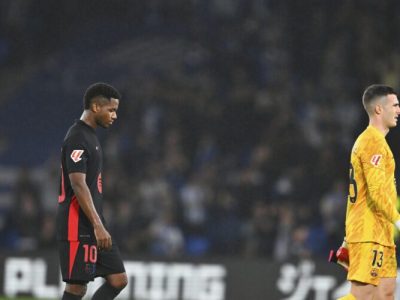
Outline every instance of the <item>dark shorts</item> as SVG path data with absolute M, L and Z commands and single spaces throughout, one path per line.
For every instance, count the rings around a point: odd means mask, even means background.
M 86 283 L 95 279 L 95 277 L 104 277 L 111 274 L 123 273 L 125 270 L 121 256 L 117 245 L 113 243 L 112 249 L 108 251 L 103 250 L 99 252 L 95 242 L 81 241 L 58 241 L 59 254 L 60 264 L 63 281 L 74 284 L 81 284 Z

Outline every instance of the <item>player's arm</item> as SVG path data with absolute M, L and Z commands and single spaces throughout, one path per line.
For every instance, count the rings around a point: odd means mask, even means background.
M 375 165 L 371 162 L 371 157 L 363 162 L 364 171 L 370 197 L 374 204 L 376 209 L 384 215 L 384 217 L 392 223 L 396 224 L 397 228 L 400 228 L 400 215 L 394 203 L 393 199 L 390 199 L 388 193 L 386 192 L 385 185 L 387 178 L 384 170 L 382 166 L 386 163 L 385 162 L 386 157 L 382 154 L 383 155 L 379 158 L 380 162 L 379 164 Z M 374 152 L 377 153 L 385 153 L 381 149 L 380 152 Z
M 99 249 L 110 249 L 112 245 L 112 241 L 110 235 L 105 228 L 95 208 L 90 191 L 86 183 L 86 173 L 75 172 L 69 174 L 69 178 L 71 183 L 71 186 L 78 201 L 80 207 L 83 211 L 93 226 L 95 236 Z

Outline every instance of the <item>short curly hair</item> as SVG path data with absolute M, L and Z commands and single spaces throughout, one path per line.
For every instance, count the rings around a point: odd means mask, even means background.
M 109 100 L 112 98 L 120 100 L 121 96 L 117 89 L 110 85 L 102 82 L 98 82 L 93 84 L 88 87 L 84 95 L 83 103 L 84 107 L 84 109 L 89 109 L 93 99 L 99 96 L 105 98 Z

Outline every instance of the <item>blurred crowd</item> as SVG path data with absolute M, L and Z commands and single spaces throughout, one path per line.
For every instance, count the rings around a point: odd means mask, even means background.
M 398 18 L 390 18 L 400 5 L 397 1 L 364 1 L 360 7 L 358 1 L 302 1 L 246 0 L 150 0 L 137 2 L 118 16 L 121 22 L 130 20 L 142 30 L 141 34 L 166 35 L 181 39 L 190 45 L 182 58 L 169 69 L 147 66 L 138 76 L 125 78 L 120 76 L 116 85 L 123 95 L 117 123 L 105 133 L 100 133 L 105 154 L 104 181 L 106 222 L 123 253 L 134 255 L 152 255 L 160 257 L 202 256 L 229 256 L 273 258 L 277 260 L 314 256 L 326 257 L 328 250 L 341 244 L 344 233 L 349 153 L 355 137 L 367 123 L 360 103 L 362 90 L 373 82 L 384 82 L 398 88 L 399 43 L 393 38 L 400 27 Z M 55 218 L 59 180 L 58 153 L 42 165 L 42 176 L 33 176 L 30 168 L 21 168 L 13 190 L 12 207 L 3 217 L 0 248 L 16 251 L 55 249 Z M 72 2 L 57 11 L 65 17 L 74 12 Z M 100 19 L 107 11 L 104 7 L 96 12 Z M 129 6 L 130 1 L 117 1 L 120 6 Z

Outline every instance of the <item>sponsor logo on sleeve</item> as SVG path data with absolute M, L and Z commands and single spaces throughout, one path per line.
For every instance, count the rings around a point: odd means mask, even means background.
M 80 161 L 81 160 L 83 159 L 81 157 L 84 151 L 85 150 L 73 150 L 70 156 L 72 160 L 76 163 Z
M 373 155 L 370 162 L 375 166 L 378 166 L 381 160 L 382 156 L 383 155 L 378 154 L 374 154 L 376 155 Z

